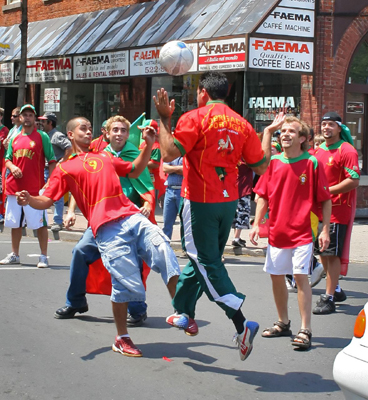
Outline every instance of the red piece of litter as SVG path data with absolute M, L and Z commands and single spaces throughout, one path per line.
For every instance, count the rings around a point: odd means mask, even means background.
M 163 358 L 162 356 L 163 360 L 170 362 L 174 361 L 164 356 Z

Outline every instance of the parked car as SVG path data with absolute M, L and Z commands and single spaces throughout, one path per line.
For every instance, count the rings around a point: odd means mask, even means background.
M 354 336 L 349 345 L 339 352 L 335 359 L 333 369 L 333 374 L 335 382 L 339 385 L 344 395 L 347 400 L 357 400 L 368 399 L 368 326 L 367 322 L 368 310 L 368 301 L 360 312 L 356 320 L 354 328 Z

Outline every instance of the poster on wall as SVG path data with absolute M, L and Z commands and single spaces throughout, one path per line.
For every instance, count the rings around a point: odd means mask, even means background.
M 0 84 L 10 84 L 14 83 L 14 63 L 3 63 L 5 64 L 0 64 Z
M 348 101 L 346 104 L 346 111 L 347 113 L 360 114 L 364 114 L 364 102 L 354 102 Z
M 248 68 L 251 69 L 281 71 L 294 72 L 313 73 L 313 42 L 290 41 L 281 39 L 259 38 L 249 37 L 249 55 Z
M 102 53 L 97 54 L 83 55 L 73 57 L 73 77 L 75 80 L 88 79 L 93 79 L 116 78 L 128 76 L 128 51 L 120 51 L 116 52 Z
M 65 58 L 60 58 L 37 60 L 33 60 L 27 61 L 26 72 L 26 83 L 32 83 L 53 82 L 71 80 L 72 78 L 72 61 L 71 57 L 63 57 Z
M 60 105 L 61 89 L 59 88 L 45 88 L 44 91 L 44 112 L 60 112 Z
M 201 42 L 198 45 L 198 67 L 199 71 L 214 70 L 222 70 L 245 69 L 246 59 L 246 39 L 245 38 L 232 38 L 224 40 Z
M 279 6 L 288 7 L 300 8 L 307 9 L 315 10 L 315 0 L 282 0 L 279 4 Z
M 257 30 L 256 33 L 275 35 L 295 36 L 313 38 L 314 36 L 314 27 L 315 23 L 314 16 L 314 11 L 288 8 L 276 7 L 268 16 L 266 19 Z

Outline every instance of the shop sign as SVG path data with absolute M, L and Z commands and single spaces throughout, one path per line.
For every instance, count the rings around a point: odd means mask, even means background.
M 282 0 L 279 4 L 279 6 L 288 7 L 301 8 L 315 10 L 315 0 Z
M 45 88 L 44 91 L 44 112 L 60 112 L 60 101 L 61 89 L 59 88 Z
M 153 47 L 149 48 L 137 49 L 130 50 L 130 75 L 133 76 L 142 75 L 146 75 L 165 74 L 166 72 L 159 63 L 159 56 L 161 47 Z
M 0 56 L 13 56 L 14 52 L 14 45 L 11 43 L 6 43 L 0 42 Z
M 293 108 L 295 107 L 295 102 L 294 97 L 290 96 L 291 97 L 280 96 L 278 97 L 250 97 L 249 100 L 248 105 L 250 109 L 253 108 L 265 108 L 270 109 L 281 108 L 285 107 L 286 108 L 290 107 Z
M 246 42 L 245 38 L 230 38 L 232 39 L 204 42 L 199 42 L 198 66 L 199 71 L 214 70 L 222 70 L 245 69 L 246 51 Z
M 14 63 L 3 63 L 5 64 L 0 64 L 0 84 L 10 84 L 14 83 Z
M 26 76 L 26 82 L 29 83 L 52 82 L 71 80 L 72 78 L 72 61 L 71 57 L 60 58 L 39 60 L 33 60 L 27 61 Z
M 249 40 L 249 56 L 248 69 L 258 69 L 278 71 L 300 72 L 307 73 L 313 73 L 313 42 L 290 41 L 265 38 L 255 38 L 251 37 Z
M 128 51 L 120 51 L 116 52 L 103 53 L 88 55 L 82 55 L 73 57 L 73 77 L 75 80 L 88 79 L 93 79 L 116 78 L 128 76 Z
M 257 30 L 256 33 L 276 35 L 296 36 L 314 38 L 314 11 L 297 9 L 277 7 L 268 16 L 266 19 Z
M 350 101 L 346 103 L 346 111 L 347 113 L 360 114 L 364 114 L 364 102 L 350 102 Z

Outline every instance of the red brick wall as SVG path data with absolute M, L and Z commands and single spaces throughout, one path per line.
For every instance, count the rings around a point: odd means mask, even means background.
M 43 2 L 43 0 L 28 0 L 28 14 L 29 22 L 60 17 L 105 9 L 124 6 L 130 4 L 148 2 L 154 0 L 59 0 Z M 4 12 L 0 8 L 0 26 L 9 26 L 20 23 L 21 17 L 21 10 L 9 10 Z M 7 0 L 2 0 L 0 3 L 2 7 L 7 4 Z

